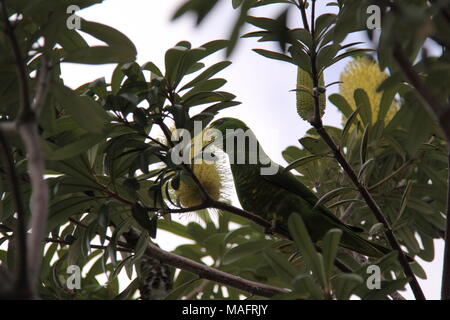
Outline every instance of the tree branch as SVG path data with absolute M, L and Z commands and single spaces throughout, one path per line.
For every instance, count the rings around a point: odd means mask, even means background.
M 11 188 L 12 197 L 14 202 L 17 215 L 17 224 L 15 232 L 16 234 L 16 244 L 17 248 L 16 261 L 18 267 L 16 274 L 16 287 L 20 293 L 18 291 L 18 296 L 23 296 L 27 297 L 31 293 L 28 279 L 27 262 L 26 228 L 26 218 L 20 188 L 19 180 L 17 176 L 10 146 L 0 129 L 0 153 L 2 156 L 7 179 Z
M 347 175 L 358 190 L 372 212 L 378 221 L 383 224 L 386 236 L 390 244 L 394 250 L 398 251 L 399 255 L 399 260 L 407 277 L 410 277 L 410 285 L 416 298 L 420 300 L 425 300 L 425 297 L 419 284 L 409 264 L 407 259 L 396 238 L 389 223 L 385 218 L 380 209 L 366 187 L 360 182 L 355 172 L 351 166 L 347 161 L 333 140 L 324 127 L 321 119 L 320 108 L 319 94 L 317 89 L 319 85 L 318 73 L 316 66 L 316 47 L 314 33 L 312 36 L 312 47 L 310 53 L 314 99 L 315 114 L 314 118 L 310 123 L 316 130 L 323 140 L 329 147 L 333 153 L 335 158 L 341 166 Z
M 277 294 L 287 293 L 287 290 L 271 286 L 248 280 L 242 278 L 216 269 L 166 251 L 153 244 L 149 243 L 146 250 L 145 254 L 164 263 L 172 266 L 195 274 L 204 279 L 210 280 L 240 290 L 256 295 L 266 297 L 271 297 Z M 126 243 L 120 242 L 117 243 L 124 247 L 133 248 L 140 236 L 136 230 L 130 228 L 130 231 L 123 234 L 126 240 Z M 68 219 L 79 227 L 87 228 L 87 226 L 73 218 Z M 110 241 L 110 237 L 105 237 Z
M 430 89 L 425 85 L 408 60 L 400 45 L 397 45 L 394 50 L 394 58 L 408 80 L 417 91 L 424 101 L 424 104 L 439 125 L 445 136 L 448 145 L 450 145 L 450 105 L 441 103 L 437 97 L 436 98 Z M 449 169 L 449 179 L 447 183 L 448 195 L 447 203 L 445 242 L 444 257 L 442 283 L 441 294 L 441 299 L 450 299 L 450 218 L 450 166 Z M 450 165 L 450 150 L 449 152 L 449 167 Z
M 28 165 L 29 174 L 31 182 L 32 190 L 30 205 L 32 214 L 30 223 L 31 233 L 29 234 L 27 243 L 28 247 L 28 257 L 30 281 L 31 286 L 35 286 L 38 280 L 41 261 L 41 242 L 45 235 L 47 218 L 48 202 L 49 195 L 47 185 L 44 176 L 44 169 L 45 165 L 39 139 L 37 124 L 33 123 L 22 124 L 19 129 L 27 151 Z
M 372 212 L 376 218 L 378 222 L 382 223 L 384 227 L 384 232 L 388 241 L 394 250 L 398 251 L 399 255 L 399 260 L 407 277 L 410 277 L 410 284 L 415 296 L 419 300 L 425 300 L 425 297 L 404 253 L 397 240 L 389 223 L 384 216 L 379 207 L 366 187 L 359 181 L 357 176 L 350 164 L 349 164 L 323 126 L 315 127 L 318 133 L 329 147 L 332 151 L 336 159 L 352 182 L 358 190 Z M 316 109 L 320 106 L 316 105 Z
M 172 266 L 195 274 L 204 279 L 210 280 L 245 292 L 264 297 L 271 297 L 278 294 L 287 293 L 287 290 L 267 285 L 252 281 L 209 267 L 205 265 L 175 254 L 167 252 L 153 244 L 149 243 L 145 253 L 150 256 L 162 262 Z M 133 243 L 140 237 L 134 229 L 129 232 L 124 234 L 124 235 L 128 243 Z
M 36 96 L 32 105 L 30 97 L 29 86 L 29 78 L 26 64 L 9 18 L 4 0 L 0 0 L 3 17 L 5 21 L 5 33 L 10 42 L 16 65 L 18 74 L 18 80 L 20 87 L 20 107 L 18 115 L 15 121 L 19 132 L 24 143 L 27 154 L 28 162 L 27 164 L 32 186 L 32 192 L 30 204 L 32 214 L 30 224 L 31 232 L 28 236 L 27 243 L 27 264 L 29 287 L 31 291 L 29 298 L 34 298 L 34 288 L 38 280 L 41 261 L 41 242 L 44 237 L 46 229 L 48 198 L 48 192 L 46 183 L 44 179 L 44 162 L 43 155 L 40 145 L 37 122 L 35 111 L 39 111 L 44 102 L 46 95 L 49 81 L 50 81 L 49 69 L 45 57 L 42 57 L 43 68 L 41 68 L 36 92 Z M 26 224 L 25 220 L 20 223 Z

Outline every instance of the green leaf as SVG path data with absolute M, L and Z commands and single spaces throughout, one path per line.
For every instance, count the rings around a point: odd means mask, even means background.
M 408 198 L 412 190 L 414 183 L 412 180 L 409 180 L 405 189 L 403 193 L 400 205 L 400 209 L 398 215 L 396 219 L 397 221 L 400 219 L 404 212 L 406 208 L 408 200 Z
M 294 64 L 295 64 L 292 59 L 292 58 L 281 53 L 276 52 L 263 49 L 251 49 L 255 52 L 267 58 L 288 62 Z
M 57 161 L 66 159 L 71 158 L 85 152 L 92 147 L 97 144 L 104 140 L 105 136 L 103 135 L 87 133 L 80 136 L 75 142 L 71 143 L 52 151 L 46 152 L 46 159 Z
M 102 133 L 104 126 L 104 121 L 106 120 L 107 116 L 106 112 L 90 97 L 77 95 L 73 90 L 59 83 L 53 83 L 52 92 L 56 99 L 65 110 L 81 127 L 92 133 Z
M 407 108 L 409 113 L 412 115 L 411 123 L 409 125 L 410 128 L 414 128 L 414 130 L 409 130 L 408 134 L 408 138 L 405 143 L 404 147 L 408 154 L 412 157 L 414 157 L 417 150 L 421 144 L 425 142 L 431 137 L 434 123 L 426 109 L 421 103 L 415 96 L 412 92 L 405 97 L 405 103 L 403 107 Z
M 114 45 L 112 46 L 97 46 L 85 47 L 79 48 L 67 53 L 63 61 L 64 62 L 78 63 L 87 64 L 97 64 L 120 63 L 124 63 L 136 60 L 135 53 L 128 48 L 123 46 Z
M 360 152 L 360 161 L 361 165 L 365 164 L 366 162 L 368 152 L 368 148 L 369 130 L 369 125 L 366 125 L 365 130 L 364 128 L 363 136 L 361 141 Z
M 247 18 L 247 22 L 259 28 L 266 30 L 272 31 L 276 29 L 279 25 L 278 21 L 276 20 L 264 17 L 258 17 L 248 16 Z
M 174 85 L 175 81 L 180 75 L 178 72 L 183 57 L 189 49 L 183 46 L 179 46 L 177 47 L 171 48 L 166 52 L 165 57 L 165 76 L 170 84 Z
M 306 48 L 310 49 L 312 46 L 312 37 L 310 32 L 305 29 L 293 29 L 295 30 L 291 30 L 291 37 L 301 42 Z
M 201 45 L 200 47 L 205 49 L 205 50 L 201 56 L 202 56 L 202 59 L 214 53 L 227 47 L 229 43 L 229 40 L 214 40 Z
M 292 265 L 288 261 L 287 257 L 280 253 L 272 249 L 265 249 L 264 252 L 264 256 L 272 268 L 281 279 L 289 286 L 293 280 L 299 273 L 297 269 Z
M 71 195 L 69 198 L 66 194 L 62 197 L 57 197 L 53 199 L 50 203 L 49 210 L 49 215 L 47 225 L 47 230 L 50 231 L 64 223 L 66 223 L 69 217 L 85 212 L 89 208 L 94 205 L 95 202 L 92 197 L 76 195 L 78 196 Z
M 213 79 L 205 80 L 193 88 L 182 96 L 182 99 L 186 101 L 187 100 L 193 96 L 198 93 L 207 93 L 212 92 L 220 88 L 227 83 L 225 79 L 218 78 Z
M 193 12 L 197 16 L 196 20 L 196 24 L 199 25 L 208 14 L 216 5 L 218 2 L 218 0 L 211 0 L 207 2 L 196 0 L 187 0 L 178 8 L 172 17 L 172 20 L 176 19 L 188 12 Z
M 238 9 L 236 8 L 240 7 L 244 0 L 232 0 L 232 3 L 233 9 Z
M 350 105 L 347 101 L 342 95 L 338 94 L 333 94 L 328 97 L 329 101 L 335 105 L 344 115 L 347 119 L 351 116 L 354 111 Z
M 288 225 L 290 233 L 295 243 L 302 253 L 306 263 L 307 263 L 315 276 L 319 281 L 324 288 L 327 284 L 323 262 L 320 255 L 316 251 L 313 243 L 311 239 L 308 231 L 300 215 L 296 213 L 290 215 L 288 222 Z
M 109 206 L 111 202 L 106 202 L 101 205 L 98 212 L 98 221 L 97 219 L 98 225 L 98 234 L 100 238 L 100 242 L 102 246 L 103 245 L 106 239 L 108 227 L 109 225 Z
M 153 74 L 159 77 L 163 77 L 163 75 L 160 69 L 152 62 L 147 62 L 140 68 L 143 70 L 147 70 L 151 72 Z
M 348 300 L 354 292 L 354 289 L 363 283 L 362 277 L 356 274 L 350 274 L 344 273 L 336 276 L 333 282 L 334 290 L 335 295 L 338 300 Z
M 199 285 L 198 281 L 202 280 L 200 278 L 196 278 L 185 282 L 179 286 L 178 286 L 171 291 L 165 298 L 165 300 L 176 300 L 181 298 L 183 293 L 189 288 L 196 289 Z
M 342 132 L 342 137 L 345 137 L 349 131 L 353 124 L 357 122 L 357 116 L 359 113 L 360 108 L 357 108 L 348 118 L 345 124 L 344 128 Z
M 295 160 L 288 165 L 284 170 L 287 171 L 291 171 L 289 170 L 295 169 L 312 161 L 318 160 L 323 158 L 321 156 L 313 155 L 309 155 Z
M 386 299 L 387 296 L 392 293 L 396 291 L 404 289 L 404 288 L 408 282 L 408 279 L 404 278 L 403 279 L 399 279 L 392 281 L 382 281 L 381 284 L 381 289 L 375 289 L 371 290 L 361 298 L 364 300 L 379 300 Z
M 155 234 L 157 220 L 153 219 L 154 218 L 150 219 L 148 214 L 148 210 L 138 203 L 134 204 L 131 210 L 133 218 L 137 221 L 142 228 L 148 232 L 151 236 Z
M 109 26 L 95 22 L 93 22 L 82 19 L 80 26 L 80 30 L 87 33 L 96 38 L 106 43 L 111 46 L 120 46 L 128 49 L 132 53 L 137 54 L 136 48 L 130 39 L 122 33 L 115 29 Z M 129 61 L 133 61 L 133 59 Z
M 254 232 L 254 231 L 253 227 L 249 226 L 244 226 L 228 232 L 224 238 L 223 241 L 225 243 L 229 243 L 234 239 L 239 236 L 244 235 L 250 234 L 250 233 Z
M 415 262 L 410 264 L 411 268 L 416 276 L 420 278 L 425 280 L 427 279 L 427 275 L 425 271 L 421 266 L 419 263 Z
M 122 64 L 118 64 L 114 70 L 111 79 L 111 90 L 113 94 L 117 94 L 121 86 L 122 82 L 125 77 L 125 75 L 122 70 Z
M 190 88 L 205 80 L 207 80 L 216 74 L 230 65 L 232 63 L 229 61 L 223 61 L 215 64 L 210 67 L 203 72 L 198 76 L 191 81 L 189 82 L 180 89 L 180 91 L 183 90 Z
M 237 246 L 232 248 L 228 251 L 225 254 L 222 261 L 223 264 L 226 265 L 233 263 L 249 255 L 254 255 L 262 250 L 267 248 L 271 245 L 271 241 L 265 240 L 254 240 L 252 241 L 245 242 Z
M 326 279 L 330 279 L 332 274 L 331 272 L 333 267 L 337 252 L 338 247 L 342 234 L 342 230 L 336 229 L 332 229 L 328 231 L 323 240 L 323 259 Z
M 363 175 L 363 174 L 369 166 L 374 160 L 372 157 L 371 159 L 368 159 L 365 163 L 364 162 L 360 168 L 359 172 L 358 173 L 358 179 L 360 179 Z
M 365 202 L 359 199 L 344 199 L 346 200 L 337 201 L 337 202 L 332 204 L 328 206 L 328 210 L 329 209 L 343 205 L 349 203 L 356 203 L 365 204 Z
M 338 196 L 340 196 L 354 190 L 354 188 L 352 187 L 339 187 L 328 192 L 321 197 L 316 203 L 314 207 L 316 208 L 321 206 L 325 203 Z
M 364 89 L 359 88 L 354 91 L 354 98 L 356 106 L 359 110 L 359 112 L 362 121 L 366 126 L 371 124 L 372 122 L 372 111 L 370 101 L 368 96 Z
M 329 147 L 321 139 L 310 137 L 307 136 L 300 139 L 299 140 L 303 147 L 313 154 L 315 155 L 322 156 L 329 153 L 330 151 Z
M 134 294 L 138 288 L 142 281 L 143 280 L 139 277 L 138 277 L 130 283 L 127 288 L 123 290 L 120 294 L 115 297 L 114 300 L 129 300 Z
M 195 94 L 194 94 L 186 100 L 184 102 L 184 106 L 189 107 L 190 107 L 203 104 L 217 102 L 231 102 L 235 97 L 235 96 L 229 93 L 220 91 L 217 91 L 213 92 L 199 92 Z M 220 82 L 216 82 L 217 85 Z
M 370 49 L 363 48 L 361 49 L 356 49 L 347 51 L 339 55 L 334 58 L 331 64 L 334 64 L 345 58 L 350 57 L 358 56 L 359 55 L 363 55 L 368 52 L 374 50 Z
M 392 88 L 394 89 L 387 89 L 383 92 L 382 97 L 380 103 L 378 115 L 378 120 L 384 120 L 387 113 L 388 113 L 389 109 L 392 105 L 394 98 L 397 93 L 397 88 Z
M 320 49 L 318 53 L 316 62 L 317 66 L 317 70 L 321 71 L 321 70 L 325 69 L 329 66 L 334 63 L 334 58 L 339 50 L 341 49 L 341 46 L 337 44 L 331 44 Z
M 334 23 L 336 19 L 336 14 L 326 13 L 317 17 L 315 24 L 315 35 L 319 35 L 324 32 Z
M 304 295 L 307 297 L 311 297 L 312 299 L 319 300 L 324 299 L 324 297 L 321 289 L 312 276 L 308 274 L 304 275 L 300 275 L 295 278 L 292 283 L 292 287 L 293 287 L 295 292 L 301 294 L 302 296 Z
M 310 74 L 311 74 L 311 60 L 309 55 L 303 50 L 297 47 L 291 46 L 288 50 L 293 60 L 293 63 L 297 65 L 304 70 Z

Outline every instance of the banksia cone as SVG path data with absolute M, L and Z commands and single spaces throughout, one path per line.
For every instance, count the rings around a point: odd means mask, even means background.
M 220 159 L 217 161 L 209 161 L 200 157 L 203 149 L 209 141 L 206 141 L 205 134 L 203 133 L 193 138 L 191 143 L 190 156 L 192 163 L 190 164 L 192 171 L 202 185 L 205 190 L 213 199 L 218 200 L 226 198 L 228 186 L 226 182 L 227 180 L 227 174 L 225 167 Z M 198 186 L 194 182 L 189 179 L 185 179 L 181 178 L 178 188 L 173 191 L 180 204 L 184 207 L 191 207 L 199 205 L 204 201 L 202 194 Z
M 297 77 L 297 111 L 301 118 L 307 121 L 311 121 L 314 120 L 315 111 L 315 107 L 313 95 L 313 82 L 311 77 L 309 73 L 299 67 Z M 325 109 L 326 99 L 325 92 L 321 92 L 319 96 L 320 113 L 322 117 Z M 319 80 L 319 87 L 323 87 L 324 83 L 323 72 Z
M 204 161 L 200 163 L 192 165 L 192 170 L 196 177 L 202 184 L 204 188 L 213 199 L 220 200 L 223 188 L 223 178 L 218 167 L 217 167 L 215 163 L 208 163 Z M 175 192 L 180 202 L 183 207 L 190 207 L 200 205 L 203 200 L 201 193 L 197 185 L 181 180 L 179 187 Z
M 377 121 L 380 108 L 380 104 L 382 96 L 382 92 L 378 92 L 376 91 L 379 86 L 388 76 L 386 73 L 381 71 L 376 61 L 374 61 L 366 57 L 357 57 L 349 62 L 340 76 L 340 94 L 345 98 L 352 108 L 354 110 L 356 110 L 356 104 L 354 100 L 354 91 L 359 88 L 364 89 L 368 96 L 371 105 L 372 113 L 372 122 Z M 385 122 L 387 122 L 392 119 L 398 109 L 397 105 L 394 101 L 386 113 Z

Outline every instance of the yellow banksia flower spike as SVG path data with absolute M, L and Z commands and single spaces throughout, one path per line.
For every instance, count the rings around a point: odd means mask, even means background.
M 225 168 L 226 168 L 220 156 L 218 161 L 206 160 L 198 156 L 209 142 L 206 138 L 204 132 L 193 138 L 191 142 L 190 154 L 190 158 L 192 162 L 191 167 L 194 174 L 200 182 L 207 193 L 215 200 L 227 200 L 229 192 L 229 183 L 228 179 L 229 173 Z M 179 203 L 184 207 L 191 207 L 199 205 L 203 202 L 202 194 L 197 185 L 192 181 L 181 179 L 178 189 L 172 191 Z M 209 216 L 207 211 L 197 212 L 195 213 L 205 220 L 209 220 Z
M 192 170 L 195 175 L 202 184 L 204 188 L 213 199 L 217 200 L 221 199 L 223 187 L 223 178 L 218 167 L 215 163 L 208 163 L 206 161 L 192 165 Z M 174 191 L 182 207 L 193 207 L 201 204 L 203 200 L 201 193 L 197 185 L 190 183 L 186 183 L 182 180 L 178 189 Z
M 341 82 L 339 86 L 340 93 L 347 101 L 353 110 L 357 109 L 354 99 L 354 91 L 359 88 L 364 89 L 368 96 L 372 110 L 372 123 L 377 122 L 382 92 L 376 91 L 379 86 L 388 76 L 386 73 L 380 70 L 377 62 L 365 57 L 357 57 L 347 64 L 340 76 L 340 80 Z M 394 101 L 386 113 L 385 120 L 387 122 L 392 119 L 398 109 L 397 105 Z

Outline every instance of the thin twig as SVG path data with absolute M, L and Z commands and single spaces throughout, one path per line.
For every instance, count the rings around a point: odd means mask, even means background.
M 374 184 L 367 189 L 370 191 L 371 191 L 375 189 L 391 179 L 409 166 L 416 160 L 415 158 L 411 158 L 400 166 L 400 167 L 390 174 Z
M 59 244 L 63 246 L 69 246 L 74 243 L 69 241 L 65 241 L 65 240 L 46 237 L 45 239 L 44 237 L 44 242 L 51 243 L 55 243 Z M 90 246 L 91 248 L 104 250 L 108 249 L 108 246 L 106 246 L 90 244 Z M 131 253 L 135 251 L 131 250 L 133 249 L 121 247 L 117 247 L 115 248 L 119 251 Z
M 400 45 L 397 45 L 394 49 L 394 58 L 408 80 L 414 87 L 425 102 L 425 106 L 440 126 L 445 135 L 447 142 L 450 142 L 450 105 L 445 105 L 436 97 L 433 94 L 420 78 L 409 61 Z
M 302 17 L 302 19 L 304 27 L 307 31 L 311 31 L 310 30 L 306 14 L 306 0 L 299 0 L 298 9 L 299 7 Z

